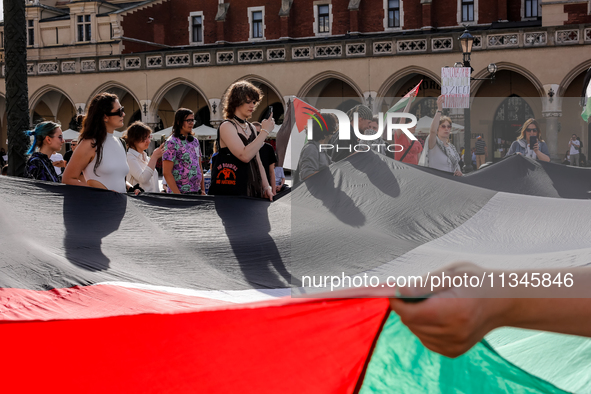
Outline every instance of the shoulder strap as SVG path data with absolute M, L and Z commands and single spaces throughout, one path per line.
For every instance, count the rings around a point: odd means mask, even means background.
M 236 129 L 238 131 L 236 124 L 235 124 L 228 119 L 222 121 L 218 127 L 216 140 L 217 142 L 218 150 L 221 149 L 220 142 L 220 129 L 223 123 L 224 124 L 226 122 L 230 122 Z
M 411 143 L 408 148 L 404 153 L 400 160 L 402 162 L 406 156 L 409 152 L 416 141 L 414 140 L 412 140 Z

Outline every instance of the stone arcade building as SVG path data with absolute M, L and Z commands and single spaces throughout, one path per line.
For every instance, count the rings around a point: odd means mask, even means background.
M 254 117 L 257 121 L 265 107 L 273 104 L 275 117 L 280 117 L 290 97 L 343 97 L 343 108 L 363 101 L 376 111 L 383 111 L 423 78 L 423 87 L 412 111 L 421 116 L 432 114 L 439 87 L 441 66 L 451 66 L 462 59 L 458 38 L 466 25 L 475 38 L 472 60 L 475 77 L 486 77 L 488 63 L 496 63 L 499 69 L 494 83 L 473 81 L 472 132 L 486 137 L 489 158 L 500 157 L 501 140 L 514 140 L 515 132 L 527 117 L 533 116 L 540 120 L 554 160 L 562 160 L 571 133 L 580 135 L 587 155 L 591 132 L 580 116 L 579 98 L 585 73 L 591 65 L 591 0 L 208 0 L 86 1 L 26 0 L 29 88 L 31 120 L 57 120 L 67 126 L 75 113 L 82 113 L 93 95 L 105 91 L 117 93 L 126 109 L 125 125 L 137 120 L 159 127 L 171 127 L 175 110 L 182 106 L 194 109 L 201 123 L 215 124 L 221 120 L 220 100 L 227 87 L 236 80 L 247 79 L 260 86 L 266 95 Z M 0 85 L 0 145 L 6 147 L 5 86 Z

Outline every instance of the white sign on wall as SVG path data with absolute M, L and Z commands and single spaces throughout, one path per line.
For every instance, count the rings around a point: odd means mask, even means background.
M 443 105 L 443 108 L 469 108 L 470 94 L 470 68 L 463 67 L 459 68 L 443 67 L 441 73 L 442 77 L 441 94 L 445 97 Z

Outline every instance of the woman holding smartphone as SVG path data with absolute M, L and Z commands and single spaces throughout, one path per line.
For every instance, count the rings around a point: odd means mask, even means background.
M 548 162 L 550 161 L 550 156 L 548 148 L 546 144 L 542 139 L 540 126 L 536 120 L 531 118 L 526 121 L 522 127 L 520 135 L 512 144 L 506 156 L 517 154 L 523 155 L 530 158 Z
M 275 193 L 267 178 L 258 153 L 274 126 L 274 121 L 271 115 L 262 122 L 260 133 L 257 134 L 255 128 L 248 121 L 263 96 L 262 91 L 247 81 L 239 81 L 230 86 L 222 100 L 223 113 L 225 118 L 218 130 L 217 141 L 219 152 L 213 159 L 212 166 L 211 185 L 208 194 L 217 195 L 231 195 L 267 198 L 272 201 Z

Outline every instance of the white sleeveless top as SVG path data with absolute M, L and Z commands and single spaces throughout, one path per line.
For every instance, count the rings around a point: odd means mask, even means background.
M 96 154 L 92 160 L 83 171 L 86 180 L 94 180 L 99 182 L 104 185 L 107 189 L 122 193 L 126 193 L 126 179 L 129 169 L 126 157 L 126 153 L 121 142 L 113 134 L 108 133 L 103 146 L 101 163 L 96 170 L 95 176 L 94 168 L 97 158 Z

